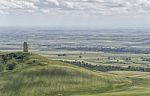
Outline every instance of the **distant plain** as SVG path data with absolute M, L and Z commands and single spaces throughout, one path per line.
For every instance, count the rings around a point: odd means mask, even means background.
M 33 56 L 30 60 L 37 58 L 43 62 L 44 59 L 47 64 L 48 62 L 48 67 L 38 66 L 34 68 L 33 66 L 26 70 L 22 70 L 28 75 L 22 78 L 30 79 L 34 79 L 28 76 L 32 68 L 33 73 L 33 77 L 37 74 L 43 71 L 34 71 L 38 68 L 42 68 L 47 71 L 51 73 L 53 68 L 53 64 L 56 64 L 58 68 L 56 71 L 70 72 L 70 71 L 77 75 L 78 71 L 82 75 L 87 74 L 86 72 L 90 72 L 88 74 L 87 76 L 91 76 L 89 74 L 95 74 L 93 78 L 97 79 L 91 79 L 91 77 L 82 78 L 80 75 L 79 78 L 73 77 L 76 81 L 84 80 L 85 78 L 86 82 L 81 81 L 77 86 L 75 86 L 77 82 L 74 82 L 69 76 L 73 74 L 64 74 L 65 78 L 64 77 L 62 81 L 66 83 L 64 86 L 63 83 L 60 83 L 59 87 L 52 91 L 57 91 L 61 88 L 65 91 L 62 94 L 50 93 L 49 92 L 39 88 L 40 92 L 45 92 L 45 94 L 40 96 L 49 96 L 47 94 L 52 94 L 55 96 L 149 96 L 150 94 L 149 89 L 150 91 L 150 73 L 141 71 L 111 71 L 103 72 L 90 69 L 91 70 L 86 70 L 89 68 L 81 68 L 73 65 L 60 62 L 59 61 L 79 62 L 83 62 L 95 66 L 116 66 L 128 68 L 129 67 L 135 67 L 150 68 L 150 29 L 107 29 L 85 30 L 61 29 L 39 28 L 0 28 L 0 51 L 5 52 L 9 52 L 22 51 L 22 45 L 24 41 L 28 42 L 29 46 L 29 52 L 37 53 L 43 56 L 48 57 L 50 61 L 42 57 Z M 37 82 L 26 82 L 24 79 L 21 83 L 21 85 L 11 85 L 20 75 L 18 69 L 12 79 L 13 81 L 8 80 L 7 74 L 11 75 L 12 73 L 7 72 L 1 73 L 4 77 L 0 77 L 1 85 L 6 85 L 2 82 L 8 82 L 8 86 L 14 88 L 14 86 L 18 86 L 25 89 L 22 89 L 22 92 L 24 92 L 23 96 L 27 96 L 27 92 L 30 91 L 26 89 L 28 87 L 23 84 L 25 82 L 28 84 Z M 36 81 L 41 80 L 48 83 L 42 86 L 48 90 L 53 90 L 46 87 L 46 85 L 52 83 L 46 79 L 45 74 L 42 78 L 36 77 Z M 84 88 L 83 92 L 79 92 L 79 90 L 73 89 L 74 92 L 70 93 L 73 90 L 67 89 L 72 87 L 81 89 L 80 88 L 83 83 L 85 90 Z M 4 96 L 19 96 L 20 93 L 14 93 L 14 95 L 11 95 L 11 91 L 14 90 L 8 88 L 6 91 L 10 92 L 10 94 L 5 94 Z M 119 88 L 114 87 L 118 81 L 121 84 L 128 83 L 123 87 L 119 87 Z M 38 84 L 33 87 L 33 91 L 34 96 L 38 96 L 35 94 L 40 94 L 36 90 Z M 48 75 L 48 78 L 52 81 L 57 81 L 54 83 L 58 83 L 56 78 L 52 78 Z M 105 83 L 104 89 L 106 86 L 105 92 L 102 92 L 103 86 L 100 82 Z M 57 77 L 60 74 L 56 74 L 57 79 L 59 78 L 58 82 L 63 78 L 60 76 Z M 112 80 L 114 85 L 113 86 L 110 91 L 109 85 L 110 87 Z M 61 69 L 67 66 L 68 69 L 64 70 Z M 102 81 L 105 76 L 107 77 L 106 80 Z M 75 84 L 72 85 L 68 85 L 72 82 Z M 35 90 L 38 93 L 34 94 Z M 71 70 L 75 67 L 76 69 Z M 70 81 L 68 81 L 68 77 Z M 65 90 L 69 90 L 68 92 Z M 0 94 L 2 94 L 0 90 Z M 114 78 L 112 77 L 117 76 Z M 89 85 L 88 87 L 87 82 Z M 3 80 L 6 79 L 6 81 Z

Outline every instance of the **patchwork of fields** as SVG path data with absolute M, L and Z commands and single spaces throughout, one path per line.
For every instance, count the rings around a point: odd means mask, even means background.
M 94 65 L 112 66 L 127 67 L 131 66 L 136 67 L 140 67 L 149 68 L 150 66 L 150 54 L 140 54 L 124 53 L 112 53 L 96 52 L 89 52 L 85 51 L 87 52 L 77 51 L 67 51 L 59 52 L 55 51 L 51 51 L 49 52 L 36 52 L 38 53 L 48 57 L 51 59 L 56 60 L 72 61 L 76 62 L 78 61 L 83 62 Z M 65 54 L 65 56 L 62 56 L 62 54 Z
M 150 67 L 150 36 L 149 29 L 115 29 L 107 30 L 103 29 L 99 30 L 65 30 L 40 29 L 28 28 L 30 29 L 22 28 L 7 28 L 1 28 L 0 33 L 0 96 L 150 96 L 150 75 L 149 71 Z M 17 51 L 22 50 L 22 44 L 25 40 L 29 45 L 29 51 L 37 54 L 22 53 Z M 104 71 L 99 70 L 103 66 Z M 112 68 L 114 70 L 113 71 L 108 69 Z M 113 68 L 117 68 L 115 71 Z M 127 68 L 127 70 L 122 70 Z
M 58 29 L 42 28 L 0 28 L 0 50 L 21 50 L 22 46 L 22 42 L 27 41 L 30 45 L 30 50 L 35 51 L 45 52 L 46 51 L 62 51 L 66 50 L 75 51 L 92 51 L 99 52 L 97 51 L 110 52 L 122 52 L 141 53 L 149 53 L 150 51 L 150 34 L 149 29 L 107 29 L 87 30 L 81 30 L 75 29 L 77 30 L 69 29 L 62 29 L 56 30 Z

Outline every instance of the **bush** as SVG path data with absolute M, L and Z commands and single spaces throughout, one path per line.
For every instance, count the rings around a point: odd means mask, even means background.
M 6 65 L 6 70 L 13 70 L 15 68 L 16 64 L 14 63 L 10 63 Z

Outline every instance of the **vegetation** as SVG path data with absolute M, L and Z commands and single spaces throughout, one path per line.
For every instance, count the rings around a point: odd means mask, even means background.
M 92 70 L 100 71 L 104 72 L 113 71 L 137 71 L 146 72 L 150 72 L 150 68 L 141 67 L 131 66 L 126 67 L 114 66 L 99 65 L 94 65 L 87 63 L 86 64 L 83 60 L 82 62 L 78 61 L 65 61 L 61 60 L 59 61 L 63 62 L 75 65 L 81 67 L 86 68 Z
M 44 53 L 44 55 L 49 57 L 51 59 L 56 60 L 67 61 L 71 63 L 78 63 L 75 65 L 82 66 L 90 66 L 88 67 L 92 69 L 91 70 L 108 71 L 116 71 L 120 70 L 133 71 L 144 71 L 148 72 L 150 67 L 150 54 L 138 54 L 124 53 L 126 54 L 120 53 L 112 53 L 94 52 L 84 52 L 78 51 L 80 52 L 74 51 L 71 54 L 71 52 L 66 51 L 61 54 L 67 54 L 67 56 L 57 56 L 58 53 L 56 52 L 52 54 L 53 53 Z M 84 63 L 81 65 L 79 64 Z M 80 57 L 81 55 L 81 59 Z M 93 67 L 95 68 L 92 68 Z M 102 68 L 103 67 L 105 68 Z
M 126 88 L 132 85 L 132 81 L 122 76 L 120 76 L 113 74 L 93 72 L 89 70 L 72 65 L 63 63 L 61 62 L 50 60 L 44 57 L 37 55 L 38 54 L 23 53 L 17 52 L 19 53 L 5 53 L 1 54 L 1 60 L 0 58 L 1 63 L 0 66 L 1 71 L 0 74 L 1 75 L 0 80 L 0 96 L 68 96 L 78 94 L 89 94 L 102 93 L 113 90 L 114 89 Z M 3 57 L 4 55 L 5 59 Z
M 69 64 L 67 63 L 72 63 L 72 61 L 68 62 L 62 62 L 51 60 L 49 60 L 49 59 L 36 54 L 26 53 L 17 52 L 15 53 L 0 53 L 0 96 L 149 96 L 150 94 L 149 89 L 150 91 L 150 86 L 149 88 L 150 83 L 149 78 L 150 80 L 150 73 L 140 72 L 123 71 L 113 71 L 105 73 L 91 70 L 93 71 L 88 70 L 88 66 L 93 66 L 90 68 L 99 68 L 98 66 L 90 65 L 86 65 L 86 63 L 82 62 L 74 62 L 75 64 Z M 76 65 L 76 63 L 80 63 L 77 66 Z M 84 64 L 84 66 L 86 69 L 82 68 Z M 112 68 L 107 68 L 110 69 Z

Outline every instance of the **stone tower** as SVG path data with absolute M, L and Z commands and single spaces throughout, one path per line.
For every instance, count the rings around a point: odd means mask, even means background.
M 28 46 L 27 42 L 24 42 L 23 45 L 23 52 L 28 52 Z

